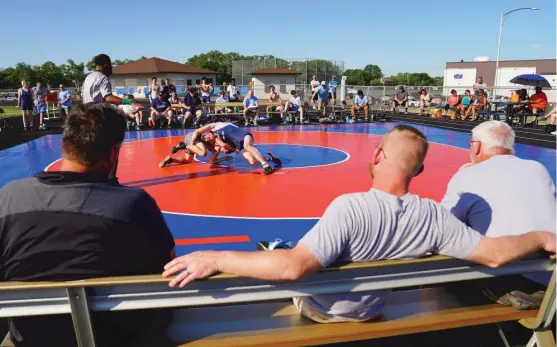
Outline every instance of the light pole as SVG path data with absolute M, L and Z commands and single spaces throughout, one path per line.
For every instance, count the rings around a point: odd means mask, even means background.
M 501 41 L 503 25 L 505 18 L 511 14 L 511 13 L 522 10 L 525 10 L 536 11 L 540 9 L 536 8 L 528 8 L 524 7 L 526 8 L 517 8 L 502 14 L 501 13 L 500 24 L 498 42 L 497 54 L 496 65 L 495 77 L 494 86 L 494 90 L 492 94 L 492 100 L 496 99 L 495 98 L 496 91 L 495 87 L 496 87 L 498 82 L 499 68 L 500 51 L 501 45 Z

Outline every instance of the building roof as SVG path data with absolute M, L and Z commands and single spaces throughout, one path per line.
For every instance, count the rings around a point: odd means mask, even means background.
M 216 74 L 216 72 L 205 68 L 183 64 L 178 62 L 170 61 L 154 57 L 152 58 L 144 59 L 120 65 L 113 68 L 113 75 L 148 73 L 185 73 L 208 74 Z
M 557 60 L 553 59 L 525 59 L 523 60 L 501 60 L 498 62 L 503 63 L 513 63 L 517 62 L 521 63 L 526 62 L 554 62 Z M 496 64 L 496 60 L 476 61 L 472 60 L 472 61 L 461 60 L 463 61 L 451 61 L 446 63 L 455 64 L 464 64 L 475 63 L 473 64 L 480 63 L 489 63 Z
M 286 68 L 266 68 L 262 69 L 256 70 L 251 73 L 253 75 L 260 75 L 264 74 L 271 75 L 297 75 L 301 74 L 298 71 Z

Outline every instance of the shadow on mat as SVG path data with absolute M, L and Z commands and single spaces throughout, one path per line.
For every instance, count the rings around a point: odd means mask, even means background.
M 209 171 L 197 172 L 164 177 L 160 177 L 147 179 L 139 180 L 128 182 L 123 182 L 120 184 L 127 186 L 133 187 L 142 188 L 181 181 L 183 180 L 200 178 L 209 177 L 232 172 L 235 172 L 236 170 L 226 167 L 220 167 L 222 168 L 213 169 Z

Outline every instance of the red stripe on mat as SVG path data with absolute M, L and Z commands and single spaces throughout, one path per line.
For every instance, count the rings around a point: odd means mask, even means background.
M 195 245 L 206 244 L 229 243 L 235 243 L 250 242 L 250 239 L 248 235 L 240 235 L 236 236 L 227 236 L 217 237 L 197 238 L 175 239 L 175 245 Z

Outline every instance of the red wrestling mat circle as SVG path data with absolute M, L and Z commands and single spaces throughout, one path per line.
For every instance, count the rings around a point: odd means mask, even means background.
M 284 168 L 268 176 L 263 175 L 260 165 L 249 169 L 239 169 L 227 167 L 211 167 L 207 164 L 198 162 L 159 169 L 158 164 L 170 151 L 171 147 L 184 138 L 180 136 L 151 139 L 124 143 L 120 154 L 118 176 L 121 184 L 143 188 L 154 197 L 163 211 L 172 213 L 246 218 L 319 218 L 330 202 L 341 194 L 369 190 L 372 182 L 368 172 L 368 167 L 374 147 L 379 144 L 381 137 L 372 135 L 322 132 L 253 132 L 255 144 L 285 144 L 327 147 L 346 152 L 351 156 L 348 160 L 334 164 L 309 168 L 288 169 Z M 411 192 L 439 201 L 442 197 L 450 179 L 462 164 L 469 160 L 467 151 L 454 147 L 431 143 L 425 163 L 425 171 L 413 181 L 410 188 Z M 56 162 L 47 169 L 51 171 L 59 169 L 60 162 Z M 239 156 L 234 160 L 243 160 Z

